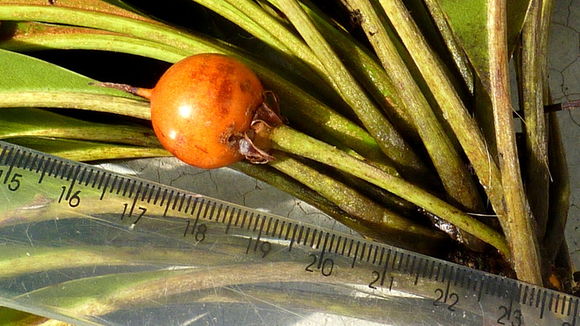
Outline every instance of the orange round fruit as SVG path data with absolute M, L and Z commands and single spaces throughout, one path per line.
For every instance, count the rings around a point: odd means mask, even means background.
M 259 79 L 250 69 L 240 62 L 230 57 L 218 54 L 199 54 L 184 59 L 176 63 L 167 70 L 151 92 L 151 119 L 155 133 L 163 146 L 176 157 L 188 164 L 206 169 L 226 166 L 242 159 L 237 142 L 250 127 L 256 109 L 263 101 L 263 88 Z

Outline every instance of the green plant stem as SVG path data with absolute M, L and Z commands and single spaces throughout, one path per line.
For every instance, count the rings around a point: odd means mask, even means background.
M 467 155 L 481 183 L 484 187 L 497 214 L 501 215 L 503 211 L 501 182 L 499 170 L 489 155 L 486 142 L 479 130 L 477 123 L 471 116 L 444 70 L 441 61 L 430 47 L 400 0 L 393 1 L 380 1 L 383 8 L 391 20 L 403 42 L 416 63 L 442 111 L 444 116 L 452 128 L 464 151 Z
M 549 140 L 549 163 L 552 168 L 552 180 L 549 190 L 550 191 L 549 216 L 545 235 L 541 241 L 544 256 L 543 258 L 548 266 L 553 264 L 564 240 L 564 233 L 566 224 L 568 217 L 568 212 L 570 205 L 570 199 L 571 191 L 570 178 L 566 159 L 565 150 L 563 145 L 560 127 L 556 113 L 550 112 L 548 116 Z
M 91 122 L 73 118 L 60 114 L 45 110 L 33 108 L 4 108 L 2 112 L 0 127 L 0 139 L 19 137 L 47 137 L 64 138 L 126 144 L 140 146 L 161 148 L 161 146 L 153 131 L 149 128 L 134 124 L 107 124 Z
M 504 193 L 509 234 L 508 238 L 510 245 L 514 267 L 518 278 L 523 281 L 542 286 L 542 278 L 540 270 L 541 262 L 536 234 L 533 225 L 533 218 L 529 209 L 522 183 L 515 140 L 515 134 L 512 109 L 510 101 L 508 70 L 508 58 L 506 24 L 506 0 L 491 0 L 488 4 L 487 14 L 488 46 L 490 57 L 489 65 L 491 98 L 493 107 L 495 131 L 500 162 L 501 177 Z
M 350 187 L 316 170 L 281 152 L 277 152 L 273 155 L 277 158 L 268 165 L 288 175 L 309 187 L 331 201 L 352 216 L 377 227 L 395 244 L 402 245 L 407 248 L 415 247 L 424 249 L 429 247 L 430 242 L 442 239 L 444 235 L 419 225 L 377 204 Z
M 396 128 L 404 136 L 415 142 L 419 142 L 419 137 L 413 121 L 411 117 L 405 109 L 405 106 L 396 89 L 392 81 L 374 55 L 370 53 L 368 49 L 359 44 L 352 36 L 343 30 L 332 25 L 330 17 L 327 17 L 324 13 L 313 6 L 303 4 L 303 8 L 327 40 L 332 40 L 331 44 L 340 57 L 356 78 L 373 97 L 376 103 L 380 105 L 383 111 Z
M 52 138 L 41 138 L 20 137 L 16 138 L 10 138 L 5 141 L 45 152 L 72 160 L 81 161 L 91 161 L 112 159 L 133 158 L 138 157 L 142 158 L 149 157 L 172 156 L 166 150 L 159 148 L 152 148 L 124 145 L 117 145 L 104 143 Z
M 363 18 L 362 27 L 397 89 L 406 106 L 406 110 L 412 117 L 420 136 L 441 179 L 447 193 L 453 200 L 472 212 L 481 212 L 483 207 L 475 182 L 469 173 L 459 153 L 454 147 L 452 142 L 410 73 L 395 46 L 390 40 L 386 31 L 370 2 L 355 0 L 345 0 L 353 10 L 359 10 Z M 448 81 L 448 91 L 458 97 L 442 69 L 426 72 L 431 69 L 429 65 L 440 65 L 433 52 L 425 51 L 429 48 L 425 40 L 421 37 L 417 26 L 412 24 L 412 19 L 400 1 L 381 2 L 391 21 L 396 22 L 395 27 L 418 66 L 432 91 L 440 102 L 441 109 L 448 109 L 443 106 L 449 102 L 449 93 L 438 95 L 441 84 L 441 80 Z M 467 244 L 473 248 L 481 247 L 481 244 L 467 236 Z M 440 79 L 436 80 L 431 76 L 436 73 L 440 73 Z
M 289 83 L 277 74 L 262 66 L 245 54 L 236 49 L 227 46 L 222 43 L 218 44 L 207 39 L 187 34 L 161 24 L 154 23 L 103 13 L 96 13 L 83 10 L 58 7 L 54 7 L 15 5 L 0 5 L 0 20 L 33 21 L 39 21 L 95 28 L 115 32 L 129 34 L 135 37 L 167 45 L 191 54 L 212 52 L 235 56 L 248 64 L 260 77 L 280 98 L 283 103 L 292 110 L 283 110 L 284 114 L 297 125 L 308 130 L 322 130 L 368 159 L 384 162 L 385 158 L 376 141 L 361 128 L 329 108 L 321 102 L 294 85 Z M 58 101 L 51 105 L 59 107 Z
M 268 14 L 260 7 L 252 1 L 246 0 L 192 0 L 224 17 L 278 51 L 285 56 L 285 60 L 291 62 L 294 71 L 307 80 L 311 82 L 313 87 L 317 88 L 325 98 L 329 99 L 336 105 L 344 106 L 344 102 L 340 98 L 336 92 L 329 86 L 330 82 L 327 77 L 328 75 L 320 61 L 312 52 L 306 44 L 279 22 Z
M 283 190 L 315 206 L 345 225 L 367 237 L 375 240 L 427 254 L 437 254 L 446 238 L 443 234 L 416 224 L 378 205 L 347 186 L 280 152 L 275 153 L 276 160 L 270 163 L 272 167 L 284 173 L 274 172 L 267 168 L 246 163 L 235 163 L 234 168 Z M 300 183 L 288 178 L 288 176 L 300 182 Z M 304 188 L 305 184 L 312 189 Z
M 16 23 L 14 28 L 24 32 L 11 36 L 11 38 L 0 41 L 0 47 L 7 50 L 24 51 L 28 51 L 54 49 L 73 49 L 90 50 L 113 51 L 127 53 L 138 55 L 159 60 L 171 62 L 176 62 L 188 55 L 187 51 L 182 50 L 169 46 L 150 41 L 139 39 L 116 33 L 104 33 L 93 29 L 55 26 L 45 27 L 43 33 L 26 33 L 25 29 L 41 24 L 32 22 Z
M 43 107 L 66 108 L 73 108 L 118 114 L 143 119 L 150 119 L 150 110 L 147 102 L 118 97 L 113 97 L 104 95 L 81 93 L 62 91 L 63 92 L 23 91 L 16 90 L 14 91 L 0 91 L 0 113 L 3 108 L 26 107 Z
M 425 4 L 445 43 L 450 52 L 454 62 L 471 94 L 473 94 L 475 90 L 474 74 L 469 62 L 468 57 L 459 44 L 457 38 L 447 20 L 438 0 L 424 0 Z
M 419 174 L 424 176 L 427 172 L 426 167 L 422 164 L 417 156 L 390 123 L 374 105 L 357 82 L 339 59 L 328 43 L 316 28 L 312 21 L 295 0 L 279 2 L 280 7 L 316 55 L 321 59 L 335 86 L 344 99 L 353 109 L 364 126 L 375 139 L 383 151 L 395 164 L 396 169 L 405 175 Z
M 518 70 L 519 74 L 520 103 L 524 117 L 525 155 L 524 174 L 528 198 L 536 223 L 536 231 L 539 239 L 544 238 L 548 217 L 550 172 L 548 166 L 548 157 L 546 121 L 543 104 L 543 85 L 542 74 L 544 69 L 542 65 L 545 48 L 540 45 L 542 35 L 541 26 L 541 7 L 542 0 L 531 0 L 529 9 L 522 33 L 522 45 L 519 54 L 521 66 Z
M 495 247 L 509 260 L 510 252 L 503 236 L 485 224 L 473 218 L 421 188 L 414 185 L 403 179 L 389 175 L 384 172 L 357 159 L 331 146 L 285 126 L 272 129 L 271 138 L 277 149 L 305 157 L 331 166 L 356 176 L 388 191 L 434 214 Z

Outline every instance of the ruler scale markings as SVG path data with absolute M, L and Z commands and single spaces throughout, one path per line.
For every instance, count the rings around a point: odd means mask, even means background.
M 320 247 L 321 241 L 323 236 L 323 232 L 318 230 L 314 228 L 312 228 L 312 232 L 310 236 L 311 236 L 310 245 L 309 247 L 315 249 L 319 249 Z
M 225 217 L 226 219 L 229 210 L 229 206 L 222 203 L 221 202 L 217 210 L 216 222 L 223 224 L 225 221 Z M 220 219 L 221 217 L 221 221 L 220 223 Z
M 20 150 L 16 149 L 12 149 L 8 155 L 6 159 L 6 163 L 8 167 L 8 169 L 4 176 L 4 178 L 3 183 L 6 184 L 13 168 L 14 161 L 15 161 L 17 156 L 16 153 L 16 152 Z
M 4 146 L 2 148 L 2 152 L 0 154 L 0 161 L 1 163 L 3 158 L 4 160 L 5 155 L 8 150 L 8 147 Z M 4 163 L 6 163 L 5 161 Z
M 158 186 L 155 195 L 153 197 L 153 205 L 157 205 L 157 204 L 160 199 L 162 190 L 163 190 L 162 188 Z M 166 189 L 165 190 L 166 192 Z
M 32 154 L 27 152 L 23 152 L 21 158 L 16 167 L 19 168 L 26 169 L 27 165 L 30 160 L 30 159 L 32 156 Z
M 191 199 L 192 201 L 193 196 L 189 195 L 187 197 L 186 206 L 183 211 L 186 215 L 188 211 L 191 204 Z
M 248 231 L 250 230 L 256 214 L 254 212 L 248 211 L 248 222 L 246 228 Z
M 411 256 L 407 254 L 405 258 L 405 261 L 403 269 L 404 272 L 407 273 L 409 272 L 409 269 L 411 260 Z
M 350 240 L 349 249 L 347 255 L 347 257 L 351 257 L 351 253 L 354 242 L 354 238 L 351 238 Z
M 248 212 L 249 211 L 245 210 L 244 211 L 243 217 L 242 215 L 241 225 L 238 226 L 243 229 L 246 221 L 247 220 Z M 237 224 L 236 225 L 237 227 Z
M 181 200 L 180 199 L 180 203 L 177 209 L 178 212 L 182 212 L 183 206 L 185 202 L 187 195 L 184 194 L 180 196 Z
M 37 174 L 41 172 L 39 171 L 44 167 L 45 163 L 45 162 L 47 158 L 40 156 L 35 173 Z M 44 175 L 44 170 L 43 173 Z
M 420 276 L 422 272 L 422 269 L 424 260 L 423 258 L 419 258 L 418 261 L 417 268 L 415 272 L 415 276 L 413 284 L 416 285 L 418 284 L 418 281 Z
M 296 243 L 299 245 L 302 238 L 303 233 L 304 229 L 304 225 L 301 225 L 300 228 L 298 236 L 297 240 L 296 238 Z
M 131 217 L 134 211 L 134 208 L 139 197 L 139 193 L 141 190 L 143 183 L 141 182 L 138 187 L 137 191 L 133 199 L 131 207 L 129 211 L 128 217 Z
M 344 252 L 346 251 L 346 244 L 348 241 L 348 239 L 346 238 L 342 238 L 342 250 L 340 252 L 341 255 L 344 256 Z
M 53 159 L 51 158 L 46 158 L 43 163 L 44 163 L 42 168 L 40 169 L 42 170 L 41 175 L 38 181 L 38 184 L 41 184 L 43 180 L 45 175 L 48 174 L 49 168 L 50 170 L 55 163 Z
M 225 234 L 228 234 L 232 223 L 233 217 L 234 219 L 234 215 L 236 212 L 239 216 L 238 210 L 237 208 L 233 208 L 231 213 L 230 213 L 227 225 L 226 224 Z
M 91 185 L 91 188 L 95 188 L 100 189 L 100 185 L 98 188 L 97 185 L 97 180 L 102 180 L 101 171 L 97 169 L 96 171 L 95 169 L 95 174 L 93 178 L 93 181 Z
M 34 154 L 34 157 L 32 162 L 29 166 L 28 170 L 32 172 L 34 169 L 35 171 L 34 173 L 38 174 L 42 166 L 44 161 L 43 157 L 38 154 Z
M 285 229 L 286 223 L 286 222 L 282 220 L 282 222 L 278 225 L 280 225 L 279 230 L 280 230 L 278 236 L 278 238 L 282 239 L 283 237 L 283 235 L 282 234 Z M 284 240 L 287 240 L 286 236 L 284 236 Z
M 208 208 L 208 204 L 206 200 L 202 198 L 199 203 L 201 203 L 200 204 L 197 211 L 196 210 L 195 219 L 198 220 L 201 216 L 205 216 L 205 212 L 206 212 Z
M 270 234 L 272 237 L 276 237 L 280 238 L 279 234 L 277 237 L 277 233 L 280 220 L 277 218 L 273 218 L 274 222 L 273 227 L 272 225 L 272 230 Z M 268 226 L 270 223 L 269 221 L 269 223 Z
M 171 202 L 171 200 L 173 195 L 173 205 L 171 205 L 171 210 L 175 210 L 176 205 L 177 207 L 177 203 L 179 200 L 179 194 L 178 192 L 176 196 L 173 192 L 172 190 L 168 200 L 167 201 L 167 208 Z
M 101 182 L 102 184 L 104 179 L 105 180 L 106 178 L 106 182 L 104 182 L 102 189 L 102 194 L 101 192 L 100 200 L 103 200 L 105 194 L 108 186 L 109 180 L 110 182 L 111 175 L 109 174 L 104 174 L 103 173 L 102 178 L 99 184 L 99 189 L 101 186 Z
M 464 273 L 460 273 L 460 271 L 458 268 L 455 273 L 453 275 L 453 283 L 454 287 L 457 286 L 458 286 L 459 281 L 462 280 L 465 274 Z
M 520 303 L 525 304 L 526 304 L 528 293 L 529 288 L 528 287 L 526 284 L 524 287 L 524 292 L 523 297 Z
M 47 169 L 47 173 L 46 174 L 50 177 L 51 177 L 53 172 L 57 165 L 59 161 L 52 159 L 51 158 L 51 163 L 49 167 L 49 169 Z
M 304 232 L 304 237 L 303 242 L 302 244 L 306 246 L 307 246 L 308 239 L 310 239 L 310 227 L 308 227 L 310 226 L 306 227 L 306 232 Z M 300 243 L 300 241 L 296 242 L 299 243 Z M 310 246 L 311 248 L 313 247 L 311 246 Z
M 360 242 L 358 239 L 356 242 L 356 246 L 355 251 L 352 257 L 353 260 L 352 261 L 351 268 L 354 268 L 357 258 L 359 248 L 360 244 Z M 349 257 L 350 255 L 350 249 L 349 251 Z M 351 244 L 352 246 L 352 243 Z
M 67 173 L 66 172 L 67 179 L 65 180 L 70 181 L 70 183 L 65 198 L 67 200 L 69 200 L 73 190 L 75 182 L 77 177 L 80 172 L 80 166 L 78 165 L 75 167 L 72 166 L 68 167 L 68 164 L 66 169 L 70 168 L 73 171 L 72 173 L 72 177 L 71 179 L 71 174 Z M 62 175 L 66 175 L 65 174 L 64 170 Z
M 327 252 L 331 253 L 332 251 L 333 245 L 334 247 L 335 238 L 335 234 L 331 234 L 330 236 L 330 240 L 328 245 L 328 249 Z M 327 234 L 329 233 L 327 232 L 326 232 Z M 322 230 L 321 232 L 323 232 Z
M 528 305 L 532 306 L 534 301 L 536 288 L 534 287 L 532 287 L 531 290 L 529 301 Z
M 119 183 L 118 181 L 115 193 L 117 195 L 119 195 L 122 188 L 126 181 L 127 180 L 123 177 L 119 177 Z
M 578 299 L 496 276 L 481 274 L 477 271 L 444 263 L 388 248 L 373 242 L 345 237 L 331 231 L 301 224 L 293 224 L 269 215 L 257 214 L 234 207 L 217 201 L 210 200 L 192 201 L 194 197 L 158 186 L 155 192 L 155 186 L 142 182 L 78 165 L 74 162 L 63 161 L 8 147 L 2 147 L 0 161 L 9 162 L 10 168 L 23 168 L 39 174 L 38 183 L 42 183 L 46 174 L 58 179 L 70 181 L 67 197 L 73 193 L 73 187 L 88 186 L 102 190 L 101 200 L 108 189 L 111 194 L 115 189 L 117 195 L 122 191 L 122 195 L 132 199 L 131 214 L 136 206 L 136 201 L 156 194 L 155 203 L 166 204 L 165 213 L 170 206 L 174 210 L 187 212 L 190 206 L 192 215 L 196 214 L 197 218 L 213 220 L 218 223 L 227 224 L 226 234 L 230 229 L 234 220 L 238 221 L 244 216 L 243 227 L 250 231 L 257 231 L 257 241 L 254 245 L 255 251 L 262 237 L 269 235 L 280 238 L 285 234 L 286 240 L 293 230 L 289 251 L 294 242 L 308 244 L 314 249 L 322 249 L 318 263 L 320 269 L 327 259 L 325 256 L 328 252 L 352 258 L 352 268 L 358 259 L 373 265 L 383 265 L 386 274 L 390 270 L 400 272 L 415 279 L 415 286 L 422 274 L 429 275 L 429 279 L 447 283 L 445 289 L 443 302 L 456 295 L 458 287 L 478 294 L 479 302 L 485 293 L 498 298 L 507 305 L 507 300 L 515 300 L 513 310 L 516 302 L 537 309 L 539 318 L 546 319 L 546 308 L 556 314 L 572 316 L 560 326 L 575 326 L 577 322 Z M 393 286 L 393 278 L 385 275 L 386 282 L 390 291 Z M 13 172 L 0 176 L 6 182 L 10 179 Z M 196 234 L 197 225 L 193 229 L 186 229 L 186 233 Z M 514 317 L 507 315 L 503 322 L 512 322 Z M 187 220 L 188 228 L 193 224 L 192 220 Z
M 238 226 L 239 221 L 243 211 L 241 210 L 243 209 L 238 208 L 238 212 L 236 214 L 236 218 L 234 224 L 236 226 Z
M 381 266 L 383 264 L 384 254 L 385 256 L 385 251 L 386 251 L 384 246 L 381 246 L 381 253 L 379 258 L 377 262 L 377 266 Z
M 58 167 L 55 173 L 55 178 L 58 177 L 62 180 L 63 180 L 66 174 L 65 175 L 65 171 L 68 171 L 69 167 L 70 167 L 68 163 L 63 162 L 59 162 L 61 163 Z
M 201 216 L 205 219 L 212 220 L 215 214 L 216 213 L 214 213 L 216 209 L 217 203 L 209 200 L 205 201 L 207 202 L 206 208 L 204 214 Z
M 291 251 L 293 244 L 295 240 L 295 236 L 297 231 L 298 225 L 298 224 L 289 222 L 288 224 L 288 228 L 290 229 L 292 224 L 293 226 L 294 224 L 293 233 L 290 240 L 291 240 L 289 246 L 289 251 Z
M 376 263 L 377 259 L 378 252 L 379 250 L 378 251 L 378 246 L 373 246 L 374 248 L 373 252 L 374 251 L 372 263 L 374 265 Z
M 258 230 L 258 234 L 256 238 L 256 240 L 254 246 L 254 251 L 257 251 L 258 247 L 258 245 L 260 241 L 265 223 L 266 218 L 267 217 L 263 216 L 262 217 L 259 229 Z
M 444 295 L 444 299 L 443 302 L 447 302 L 447 300 L 449 297 L 449 292 L 451 283 L 451 279 L 450 274 L 447 278 L 447 282 L 445 291 Z M 448 273 L 452 273 L 453 271 L 453 267 L 449 268 L 449 272 L 447 268 L 445 268 L 442 281 L 443 283 L 445 280 L 447 272 Z M 445 266 L 447 267 L 447 265 Z
M 363 246 L 360 252 L 360 255 L 359 260 L 363 261 L 362 260 L 364 259 L 365 251 L 367 248 L 367 243 L 365 242 L 363 242 Z
M 542 300 L 541 300 L 540 317 L 538 318 L 543 319 L 544 316 L 545 306 L 547 295 L 547 291 L 543 291 Z
M 540 301 L 544 293 L 544 291 L 543 290 L 538 288 L 536 296 L 535 305 L 536 308 L 538 308 L 540 303 Z
M 327 243 L 329 235 L 328 232 L 326 232 L 325 239 L 323 243 L 322 249 L 320 255 L 320 259 L 318 260 L 318 264 L 317 267 L 319 270 L 322 266 Z
M 124 189 L 122 195 L 123 197 L 132 198 L 132 196 L 135 184 L 137 183 L 137 181 L 128 179 L 125 183 Z
M 339 235 L 336 241 L 336 244 L 333 250 L 335 254 L 339 254 L 340 246 L 343 242 L 343 237 Z
M 162 208 L 165 203 L 166 198 L 169 192 L 167 188 L 165 188 L 164 190 L 163 188 L 163 193 L 161 197 L 161 200 L 159 204 L 160 208 L 161 206 Z
M 109 186 L 109 193 L 113 193 L 115 186 L 119 178 L 117 175 L 113 175 L 113 179 L 111 184 Z
M 447 275 L 448 270 L 448 266 L 447 264 L 443 264 L 443 268 L 442 272 L 438 273 L 436 280 L 436 281 L 445 282 Z M 441 276 L 441 280 L 439 280 L 439 276 Z
M 414 274 L 415 270 L 415 266 L 417 258 L 415 255 L 413 255 L 410 260 L 410 264 L 407 264 L 408 268 L 406 269 L 407 273 L 411 276 Z
M 574 307 L 574 311 L 572 315 L 572 321 L 571 326 L 576 326 L 576 323 L 578 319 L 578 308 L 580 300 L 580 299 L 576 298 L 575 300 Z
M 154 196 L 153 194 L 155 193 L 156 189 L 159 189 L 160 188 L 155 185 L 152 185 L 150 190 L 148 194 L 147 200 L 146 200 L 149 205 L 153 199 L 154 201 Z
M 260 221 L 263 216 L 260 214 L 256 214 L 253 225 L 253 227 L 252 231 L 255 232 L 256 232 L 257 229 Z
M 369 244 L 367 250 L 367 254 L 365 260 L 368 264 L 370 262 L 370 258 L 374 248 L 375 247 L 371 244 Z
M 199 205 L 200 199 L 199 197 L 195 197 L 193 200 L 190 212 L 188 213 L 192 216 L 193 216 L 196 210 L 199 209 Z M 186 211 L 185 213 L 187 214 L 188 212 Z
M 91 169 L 86 168 L 85 170 L 88 172 L 86 177 L 85 180 L 84 186 L 87 188 L 93 179 L 94 181 L 95 175 L 97 171 L 91 168 Z

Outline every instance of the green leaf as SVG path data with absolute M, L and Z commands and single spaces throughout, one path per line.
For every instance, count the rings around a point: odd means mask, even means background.
M 459 43 L 467 54 L 468 57 L 486 88 L 489 89 L 489 53 L 487 47 L 487 0 L 439 0 L 441 8 L 448 19 L 449 24 Z M 508 3 L 507 13 L 508 21 L 508 42 L 511 54 L 515 46 L 516 41 L 521 32 L 530 0 L 510 0 Z
M 93 85 L 96 81 L 53 64 L 28 56 L 13 52 L 0 49 L 0 62 L 4 63 L 0 67 L 0 95 L 0 107 L 36 107 L 40 106 L 51 107 L 89 109 L 99 111 L 104 111 L 146 119 L 150 116 L 148 103 L 142 99 L 118 90 L 110 89 Z
M 181 50 L 170 46 L 117 33 L 88 28 L 50 24 L 35 22 L 8 22 L 0 24 L 0 48 L 15 51 L 31 51 L 55 49 L 71 49 L 96 50 L 127 53 L 174 63 L 189 55 L 187 51 Z
M 0 307 L 0 318 L 3 326 L 16 326 L 35 325 L 46 320 L 46 318 L 35 315 L 25 312 L 5 307 Z
M 115 123 L 104 124 L 76 119 L 60 114 L 44 110 L 33 108 L 7 108 L 2 110 L 2 115 L 0 115 L 0 139 L 20 137 L 47 137 L 64 138 L 119 143 L 141 146 L 161 147 L 152 130 L 143 126 Z
M 111 144 L 67 139 L 21 137 L 6 139 L 6 141 L 50 154 L 77 161 L 89 161 L 114 159 L 171 156 L 171 154 L 163 149 Z
M 263 65 L 241 50 L 220 42 L 199 36 L 185 33 L 165 25 L 117 16 L 113 14 L 95 13 L 85 10 L 67 8 L 3 4 L 4 0 L 0 0 L 0 20 L 17 21 L 30 20 L 88 27 L 126 34 L 176 48 L 192 54 L 199 53 L 220 53 L 233 56 L 244 62 L 257 73 L 267 87 L 276 93 L 284 105 L 281 109 L 283 114 L 293 123 L 311 132 L 323 131 L 366 157 L 376 161 L 385 162 L 384 156 L 376 141 L 360 127 L 334 111 L 318 99 Z M 95 101 L 88 103 L 82 94 L 68 102 L 60 98 L 45 98 L 40 101 L 37 94 L 28 94 L 27 101 L 34 103 L 32 106 L 74 107 L 75 101 L 81 102 L 88 108 L 98 110 L 122 114 L 130 113 L 141 118 L 149 118 L 149 110 L 145 113 L 142 102 L 140 111 L 131 103 L 119 103 L 110 97 L 103 97 Z M 110 109 L 99 106 L 112 104 Z M 4 99 L 0 96 L 0 108 Z M 130 110 L 123 113 L 122 108 Z M 25 106 L 21 104 L 11 106 Z

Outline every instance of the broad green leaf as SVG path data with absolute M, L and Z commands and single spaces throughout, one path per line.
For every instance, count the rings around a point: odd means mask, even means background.
M 0 75 L 0 107 L 36 107 L 40 106 L 49 107 L 87 109 L 99 111 L 104 111 L 146 119 L 150 116 L 148 103 L 142 99 L 124 92 L 95 85 L 96 81 L 53 64 L 25 55 L 0 49 Z
M 161 147 L 152 130 L 143 126 L 115 123 L 104 124 L 77 119 L 49 111 L 33 108 L 6 108 L 1 111 L 0 120 L 0 139 L 20 137 L 46 137 L 65 138 L 83 140 L 100 141 L 114 143 L 120 143 L 140 146 Z
M 452 29 L 459 43 L 463 48 L 485 87 L 489 89 L 489 53 L 487 47 L 487 0 L 439 0 L 441 8 L 445 14 Z M 508 42 L 510 49 L 510 53 L 514 49 L 516 41 L 522 29 L 524 20 L 529 6 L 530 0 L 510 0 L 507 7 L 508 27 Z

